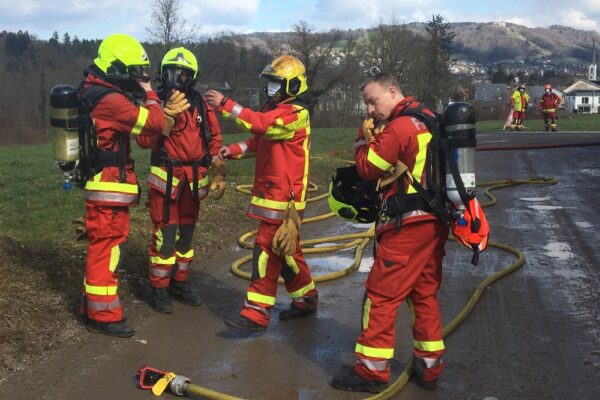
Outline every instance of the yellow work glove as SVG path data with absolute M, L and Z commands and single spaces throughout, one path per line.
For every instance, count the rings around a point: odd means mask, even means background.
M 368 145 L 369 144 L 375 139 L 374 133 L 374 129 L 375 127 L 373 118 L 369 118 L 364 120 L 362 128 L 363 133 L 363 137 Z
M 169 136 L 174 125 L 174 118 L 166 114 L 164 114 L 164 122 L 163 127 L 161 132 L 165 137 Z
M 280 257 L 291 256 L 295 253 L 299 234 L 299 229 L 301 221 L 299 216 L 295 208 L 294 202 L 290 201 L 286 215 L 286 216 L 281 225 L 275 233 L 272 243 L 272 251 Z
M 189 108 L 190 104 L 186 98 L 184 93 L 178 92 L 180 91 L 175 91 L 170 97 L 167 101 L 165 105 L 163 110 L 165 114 L 173 118 L 177 116 Z
M 227 187 L 227 183 L 225 179 L 226 175 L 226 161 L 220 159 L 215 157 L 211 164 L 211 169 L 213 178 L 210 187 L 211 197 L 216 200 L 220 199 L 223 195 Z

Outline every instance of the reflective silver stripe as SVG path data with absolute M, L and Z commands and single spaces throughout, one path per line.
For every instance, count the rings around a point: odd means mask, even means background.
M 244 301 L 244 307 L 250 308 L 258 311 L 262 313 L 267 316 L 271 316 L 270 315 L 268 310 L 259 306 L 257 306 L 248 302 L 246 298 Z
M 444 130 L 445 129 L 448 132 L 453 132 L 458 130 L 462 130 L 475 129 L 475 124 L 457 124 L 453 125 L 445 126 Z
M 209 189 L 205 188 L 199 188 L 198 191 L 198 197 L 201 199 L 205 199 L 203 198 L 207 197 Z
M 356 148 L 360 146 L 366 145 L 367 144 L 364 138 L 359 140 L 355 143 L 355 148 Z
M 428 368 L 433 368 L 443 363 L 442 358 L 437 358 L 421 357 L 417 357 L 423 360 Z
M 252 204 L 251 203 L 248 209 L 248 213 L 261 217 L 263 217 L 275 220 L 283 220 L 285 217 L 286 211 L 282 210 L 274 210 L 268 209 Z M 303 218 L 304 210 L 300 210 L 298 213 L 301 219 Z
M 234 103 L 234 105 L 231 111 L 230 118 L 231 119 L 236 120 L 239 115 L 243 109 L 243 108 L 244 107 L 237 103 Z
M 183 271 L 187 271 L 189 268 L 189 262 L 178 262 L 177 265 L 178 270 Z
M 115 202 L 124 204 L 128 205 L 136 201 L 138 195 L 134 194 L 129 194 L 109 192 L 90 191 L 86 190 L 85 193 L 85 199 L 91 201 L 100 201 Z
M 101 302 L 89 300 L 89 295 L 87 298 L 87 305 L 88 309 L 94 310 L 97 311 L 108 311 L 113 310 L 120 307 L 120 302 L 118 297 L 114 300 L 110 302 Z
M 171 271 L 169 270 L 160 269 L 156 268 L 151 268 L 150 267 L 149 272 L 152 276 L 163 278 L 163 277 L 167 277 L 171 275 Z
M 376 371 L 384 371 L 388 369 L 390 364 L 390 360 L 386 360 L 376 361 L 367 359 L 359 358 L 357 363 L 360 363 L 367 367 L 369 370 Z
M 166 182 L 161 179 L 155 175 L 151 174 L 149 174 L 147 179 L 147 183 L 149 183 L 159 188 L 164 191 L 166 191 Z
M 422 210 L 415 210 L 404 213 L 402 217 L 402 220 L 413 217 L 426 215 L 430 215 L 432 214 Z M 395 225 L 397 220 L 393 219 L 389 219 L 391 220 L 381 220 L 377 222 L 376 229 L 378 230 L 391 224 Z
M 150 105 L 159 104 L 159 102 L 155 100 L 149 99 L 151 100 L 147 100 L 146 103 L 145 101 L 146 105 Z
M 249 153 L 247 144 L 244 142 L 240 142 L 236 144 L 241 148 L 242 154 L 247 154 Z

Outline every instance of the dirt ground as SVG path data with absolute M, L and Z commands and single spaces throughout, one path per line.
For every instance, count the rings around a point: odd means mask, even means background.
M 143 258 L 137 259 L 123 271 L 122 293 L 127 316 L 138 331 L 132 339 L 118 339 L 87 333 L 72 314 L 78 300 L 84 254 L 24 248 L 10 237 L 0 237 L 0 273 L 7 278 L 0 281 L 2 305 L 0 399 L 151 399 L 153 394 L 136 389 L 134 376 L 138 367 L 145 364 L 187 375 L 195 384 L 247 399 L 360 399 L 366 395 L 342 393 L 328 386 L 332 376 L 341 365 L 352 362 L 352 350 L 360 328 L 361 303 L 366 272 L 362 272 L 318 285 L 321 303 L 318 315 L 301 321 L 280 322 L 275 315 L 288 304 L 281 288 L 271 324 L 266 334 L 244 337 L 226 328 L 222 320 L 238 312 L 248 283 L 227 272 L 232 261 L 249 253 L 236 247 L 236 237 L 247 230 L 243 225 L 223 234 L 223 241 L 214 245 L 211 259 L 201 257 L 195 262 L 192 280 L 202 294 L 204 305 L 194 308 L 176 303 L 174 315 L 158 315 L 144 303 Z M 396 399 L 499 399 L 599 399 L 600 395 L 600 267 L 597 248 L 600 237 L 600 146 L 542 150 L 478 152 L 478 181 L 539 176 L 555 177 L 560 183 L 552 186 L 522 186 L 495 191 L 499 204 L 486 210 L 492 229 L 491 239 L 520 248 L 525 254 L 526 266 L 489 287 L 468 319 L 446 341 L 446 369 L 436 392 L 424 392 L 411 382 Z M 493 248 L 482 254 L 479 266 L 469 265 L 470 254 L 455 244 L 448 243 L 440 300 L 445 324 L 460 311 L 479 282 L 515 261 L 513 256 Z M 480 146 L 562 143 L 599 140 L 597 135 L 538 134 L 530 133 L 480 135 Z M 399 310 L 396 352 L 392 368 L 396 376 L 410 357 L 410 323 L 405 306 Z M 353 256 L 351 251 L 309 257 L 309 263 L 317 275 L 342 267 Z M 303 238 L 319 237 L 358 229 L 339 220 L 303 226 Z M 320 214 L 327 207 L 321 203 L 311 213 Z M 363 271 L 371 259 L 367 248 Z M 143 254 L 143 248 L 132 248 L 133 253 Z

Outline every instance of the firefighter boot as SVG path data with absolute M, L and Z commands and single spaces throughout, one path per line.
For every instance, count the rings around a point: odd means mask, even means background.
M 315 313 L 317 309 L 318 303 L 318 294 L 313 294 L 315 295 L 305 297 L 299 301 L 294 300 L 290 305 L 290 308 L 283 310 L 279 313 L 279 319 L 283 321 L 287 321 L 293 319 L 303 318 L 310 315 Z
M 358 392 L 379 393 L 386 389 L 388 385 L 386 382 L 383 382 L 365 379 L 358 374 L 353 367 L 348 367 L 335 375 L 331 383 L 332 386 L 337 389 L 354 392 Z
M 200 306 L 202 303 L 201 299 L 198 293 L 193 290 L 186 281 L 181 281 L 171 280 L 170 285 L 168 290 L 170 294 L 174 299 L 182 302 L 189 305 L 196 306 Z
M 102 322 L 90 319 L 88 319 L 86 325 L 86 329 L 91 332 L 94 332 L 116 337 L 125 338 L 133 336 L 135 330 L 124 320 L 113 322 Z
M 149 305 L 156 311 L 160 313 L 169 314 L 173 313 L 172 303 L 167 288 L 161 288 L 151 287 L 151 295 L 149 301 Z
M 422 388 L 426 390 L 437 390 L 437 380 L 429 380 L 427 381 L 423 380 L 427 366 L 426 361 L 418 357 L 414 357 L 412 362 L 415 375 L 418 385 Z
M 246 332 L 253 333 L 261 333 L 265 332 L 267 327 L 256 323 L 253 321 L 240 315 L 234 317 L 225 321 L 226 324 L 232 327 Z

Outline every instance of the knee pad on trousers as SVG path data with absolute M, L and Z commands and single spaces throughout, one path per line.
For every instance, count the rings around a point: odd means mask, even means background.
M 195 226 L 194 224 L 179 225 L 179 237 L 176 243 L 176 250 L 182 253 L 186 253 L 191 249 L 192 245 L 193 237 Z
M 172 256 L 175 251 L 175 242 L 177 229 L 177 225 L 165 225 L 160 230 L 162 237 L 162 244 L 158 251 L 163 258 L 167 258 Z

